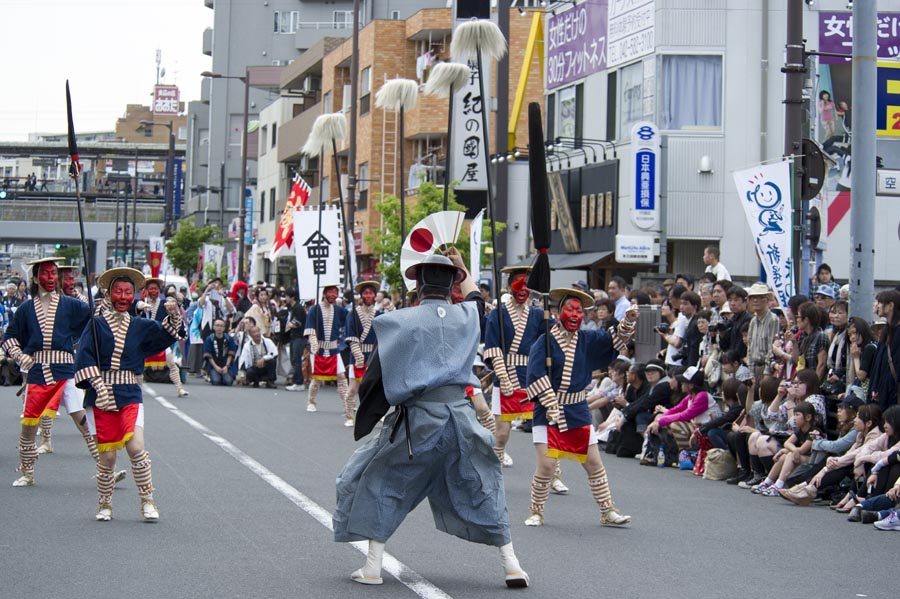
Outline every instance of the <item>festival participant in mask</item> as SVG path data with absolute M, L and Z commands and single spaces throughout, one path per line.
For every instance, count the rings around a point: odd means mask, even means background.
M 492 401 L 492 410 L 496 419 L 495 450 L 502 465 L 507 467 L 512 466 L 513 460 L 505 451 L 513 420 L 532 420 L 533 405 L 528 399 L 524 386 L 528 362 L 528 355 L 534 342 L 544 332 L 543 309 L 528 306 L 530 293 L 526 286 L 530 266 L 518 267 L 506 267 L 500 271 L 508 275 L 509 294 L 498 310 L 493 310 L 487 315 L 484 350 L 484 360 L 491 359 L 494 378 Z M 554 492 L 563 493 L 568 491 L 556 472 L 551 485 Z M 499 322 L 503 322 L 502 348 Z
M 15 360 L 26 377 L 27 388 L 19 444 L 20 475 L 12 485 L 19 487 L 35 484 L 34 468 L 38 453 L 35 441 L 37 427 L 42 417 L 55 418 L 61 402 L 72 417 L 93 456 L 97 453 L 96 444 L 85 421 L 81 395 L 72 381 L 74 374 L 73 340 L 77 338 L 90 316 L 90 310 L 87 304 L 58 292 L 59 276 L 57 262 L 61 258 L 44 258 L 27 263 L 33 271 L 32 299 L 22 304 L 16 312 L 6 332 L 3 347 L 9 357 Z M 52 453 L 52 446 L 47 446 L 45 453 Z
M 451 259 L 434 254 L 406 270 L 406 278 L 416 279 L 421 305 L 388 313 L 372 321 L 379 341 L 361 389 L 362 402 L 356 424 L 355 438 L 367 435 L 392 405 L 397 408 L 386 416 L 382 431 L 354 453 L 337 478 L 337 505 L 332 519 L 336 542 L 368 541 L 367 563 L 350 577 L 361 584 L 382 584 L 381 569 L 385 545 L 408 514 L 427 496 L 438 529 L 468 541 L 499 547 L 507 587 L 524 588 L 530 582 L 513 552 L 501 467 L 492 450 L 491 434 L 478 423 L 466 389 L 480 384 L 473 373 L 482 327 L 483 301 L 459 254 L 454 252 Z M 466 301 L 451 305 L 450 298 L 452 285 L 459 284 Z
M 323 288 L 323 296 L 318 304 L 311 307 L 308 311 L 305 332 L 310 342 L 310 359 L 312 363 L 312 380 L 309 388 L 307 412 L 317 412 L 316 398 L 322 381 L 337 380 L 337 389 L 344 407 L 345 423 L 354 419 L 354 410 L 346 373 L 347 362 L 343 353 L 346 348 L 346 332 L 348 312 L 346 308 L 335 304 L 339 293 L 337 284 L 325 284 Z
M 530 514 L 524 523 L 529 526 L 541 526 L 544 522 L 544 509 L 557 459 L 564 458 L 580 462 L 587 473 L 591 492 L 601 511 L 601 524 L 605 526 L 622 526 L 631 521 L 630 517 L 618 513 L 611 498 L 606 472 L 598 449 L 596 436 L 584 391 L 590 384 L 592 371 L 605 368 L 615 359 L 617 352 L 634 335 L 634 324 L 638 315 L 636 307 L 628 308 L 625 319 L 620 322 L 615 337 L 605 330 L 581 331 L 584 308 L 593 305 L 593 298 L 580 290 L 562 288 L 550 290 L 550 299 L 559 304 L 559 320 L 550 330 L 550 350 L 551 364 L 548 373 L 546 336 L 542 335 L 533 344 L 529 358 L 526 382 L 528 397 L 535 402 L 532 434 L 537 453 L 537 465 L 532 482 Z
M 169 298 L 164 305 L 166 314 L 162 322 L 148 318 L 132 318 L 128 312 L 138 292 L 144 287 L 145 280 L 142 272 L 129 268 L 115 268 L 102 273 L 98 284 L 107 293 L 93 323 L 85 328 L 79 341 L 75 364 L 75 379 L 78 386 L 86 391 L 84 403 L 96 431 L 100 458 L 97 464 L 98 509 L 95 518 L 101 521 L 112 520 L 112 498 L 117 451 L 124 447 L 129 456 L 140 501 L 140 514 L 145 521 L 158 521 L 159 512 L 153 498 L 150 457 L 144 446 L 144 424 L 141 386 L 145 358 L 161 351 L 179 339 L 183 332 L 181 313 L 174 298 Z
M 162 323 L 167 314 L 163 307 L 167 300 L 159 295 L 164 285 L 164 280 L 157 278 L 148 278 L 145 283 L 143 300 L 137 302 L 137 308 L 140 315 Z M 176 388 L 177 397 L 184 397 L 189 395 L 182 382 L 180 369 L 175 361 L 175 355 L 171 348 L 167 348 L 156 355 L 148 357 L 145 361 L 145 368 L 149 367 L 156 368 L 166 367 L 169 373 L 170 380 Z
M 380 291 L 380 284 L 375 281 L 363 281 L 355 286 L 355 291 L 360 295 L 360 304 L 348 313 L 347 340 L 353 359 L 353 378 L 350 385 L 349 398 L 351 406 L 355 405 L 355 398 L 358 392 L 359 384 L 365 373 L 366 364 L 375 348 L 377 341 L 376 335 L 371 325 L 376 315 L 375 297 Z M 353 426 L 353 418 L 345 419 L 345 426 L 349 427 Z M 385 311 L 393 310 L 393 304 L 385 303 Z

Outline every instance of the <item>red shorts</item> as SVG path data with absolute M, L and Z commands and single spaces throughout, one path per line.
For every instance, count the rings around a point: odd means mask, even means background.
M 492 397 L 492 412 L 500 421 L 509 422 L 516 420 L 531 420 L 533 416 L 534 403 L 528 400 L 526 390 L 515 390 L 512 395 L 508 396 L 499 391 L 499 386 L 495 385 Z
M 590 445 L 592 426 L 585 426 L 573 429 L 569 429 L 565 432 L 560 432 L 556 425 L 548 425 L 547 430 L 547 437 L 548 449 L 546 455 L 552 458 L 573 460 L 582 463 L 586 463 L 588 449 Z
M 165 350 L 157 354 L 146 358 L 145 359 L 145 368 L 149 368 L 160 369 L 166 366 L 166 352 Z
M 36 426 L 40 421 L 41 417 L 46 416 L 54 419 L 57 414 L 67 380 L 60 380 L 50 385 L 28 384 L 26 390 L 26 398 L 21 425 Z
M 317 380 L 336 380 L 338 372 L 338 361 L 339 357 L 336 353 L 328 357 L 316 355 L 313 358 L 313 368 L 312 377 Z
M 128 441 L 133 437 L 135 428 L 141 408 L 141 404 L 129 404 L 116 411 L 106 411 L 93 407 L 93 416 L 96 428 L 98 452 L 116 451 L 123 448 Z

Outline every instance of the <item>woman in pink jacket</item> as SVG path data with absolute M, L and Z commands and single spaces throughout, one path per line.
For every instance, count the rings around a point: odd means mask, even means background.
M 656 419 L 648 427 L 646 431 L 647 435 L 658 434 L 661 428 L 667 428 L 675 439 L 679 447 L 684 449 L 689 447 L 692 434 L 699 424 L 703 424 L 720 415 L 721 411 L 715 401 L 704 389 L 704 372 L 698 368 L 693 366 L 686 369 L 683 374 L 676 375 L 676 380 L 681 384 L 681 389 L 685 396 L 678 404 L 666 410 L 661 405 L 656 408 L 657 414 Z

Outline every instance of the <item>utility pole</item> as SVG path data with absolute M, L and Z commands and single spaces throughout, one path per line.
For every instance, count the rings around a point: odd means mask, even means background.
M 507 156 L 509 149 L 509 72 L 510 56 L 508 52 L 497 62 L 496 88 L 497 97 L 496 128 L 494 137 L 495 143 L 495 154 L 502 156 Z M 509 173 L 508 162 L 497 160 L 496 203 L 495 202 L 496 215 L 491 215 L 496 221 L 505 223 L 508 219 L 509 185 Z M 498 26 L 504 37 L 509 41 L 510 23 L 510 8 L 501 2 L 497 7 Z M 507 246 L 507 231 L 499 231 L 497 237 L 497 247 L 493 248 L 496 253 Z M 504 255 L 502 264 L 514 257 Z M 500 281 L 495 281 L 496 289 L 500 290 Z M 484 109 L 489 109 L 489 101 Z M 490 97 L 490 86 L 487 93 Z M 476 278 L 478 274 L 472 273 Z
M 806 212 L 801 197 L 802 171 L 800 158 L 802 143 L 802 128 L 804 101 L 802 95 L 805 71 L 805 51 L 802 27 L 804 0 L 787 0 L 787 10 L 786 60 L 782 71 L 785 75 L 785 123 L 784 156 L 793 156 L 791 193 L 793 217 L 792 244 L 792 266 L 794 274 L 795 293 L 802 293 L 804 286 L 802 248 L 804 217 Z
M 853 3 L 853 44 L 852 73 L 853 115 L 851 189 L 851 214 L 850 314 L 867 320 L 871 319 L 874 296 L 875 183 L 876 179 L 876 94 L 872 92 L 877 89 L 877 15 L 875 2 L 858 1 Z
M 349 234 L 349 238 L 344 241 L 348 244 L 347 251 L 348 258 L 351 253 L 355 256 L 355 249 L 349 246 L 355 242 L 355 221 L 357 180 L 356 151 L 358 103 L 359 51 L 359 22 L 360 4 L 359 0 L 354 0 L 353 4 L 351 61 L 350 65 L 351 77 L 350 81 L 351 89 L 350 117 L 349 122 L 348 167 L 347 205 L 345 229 Z M 338 180 L 340 185 L 340 173 L 337 172 Z

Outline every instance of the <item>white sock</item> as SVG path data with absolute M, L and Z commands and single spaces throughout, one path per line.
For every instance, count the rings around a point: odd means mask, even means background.
M 369 540 L 368 550 L 365 565 L 361 569 L 354 572 L 353 577 L 360 575 L 363 577 L 372 579 L 381 578 L 381 573 L 383 556 L 385 544 L 374 540 Z
M 780 489 L 784 487 L 785 482 L 781 480 L 777 480 L 774 485 L 776 489 Z
M 772 479 L 768 477 L 764 480 L 764 484 L 768 486 L 771 486 L 773 483 Z
M 499 547 L 502 564 L 507 575 L 514 574 L 522 572 L 522 569 L 516 556 L 511 542 Z

